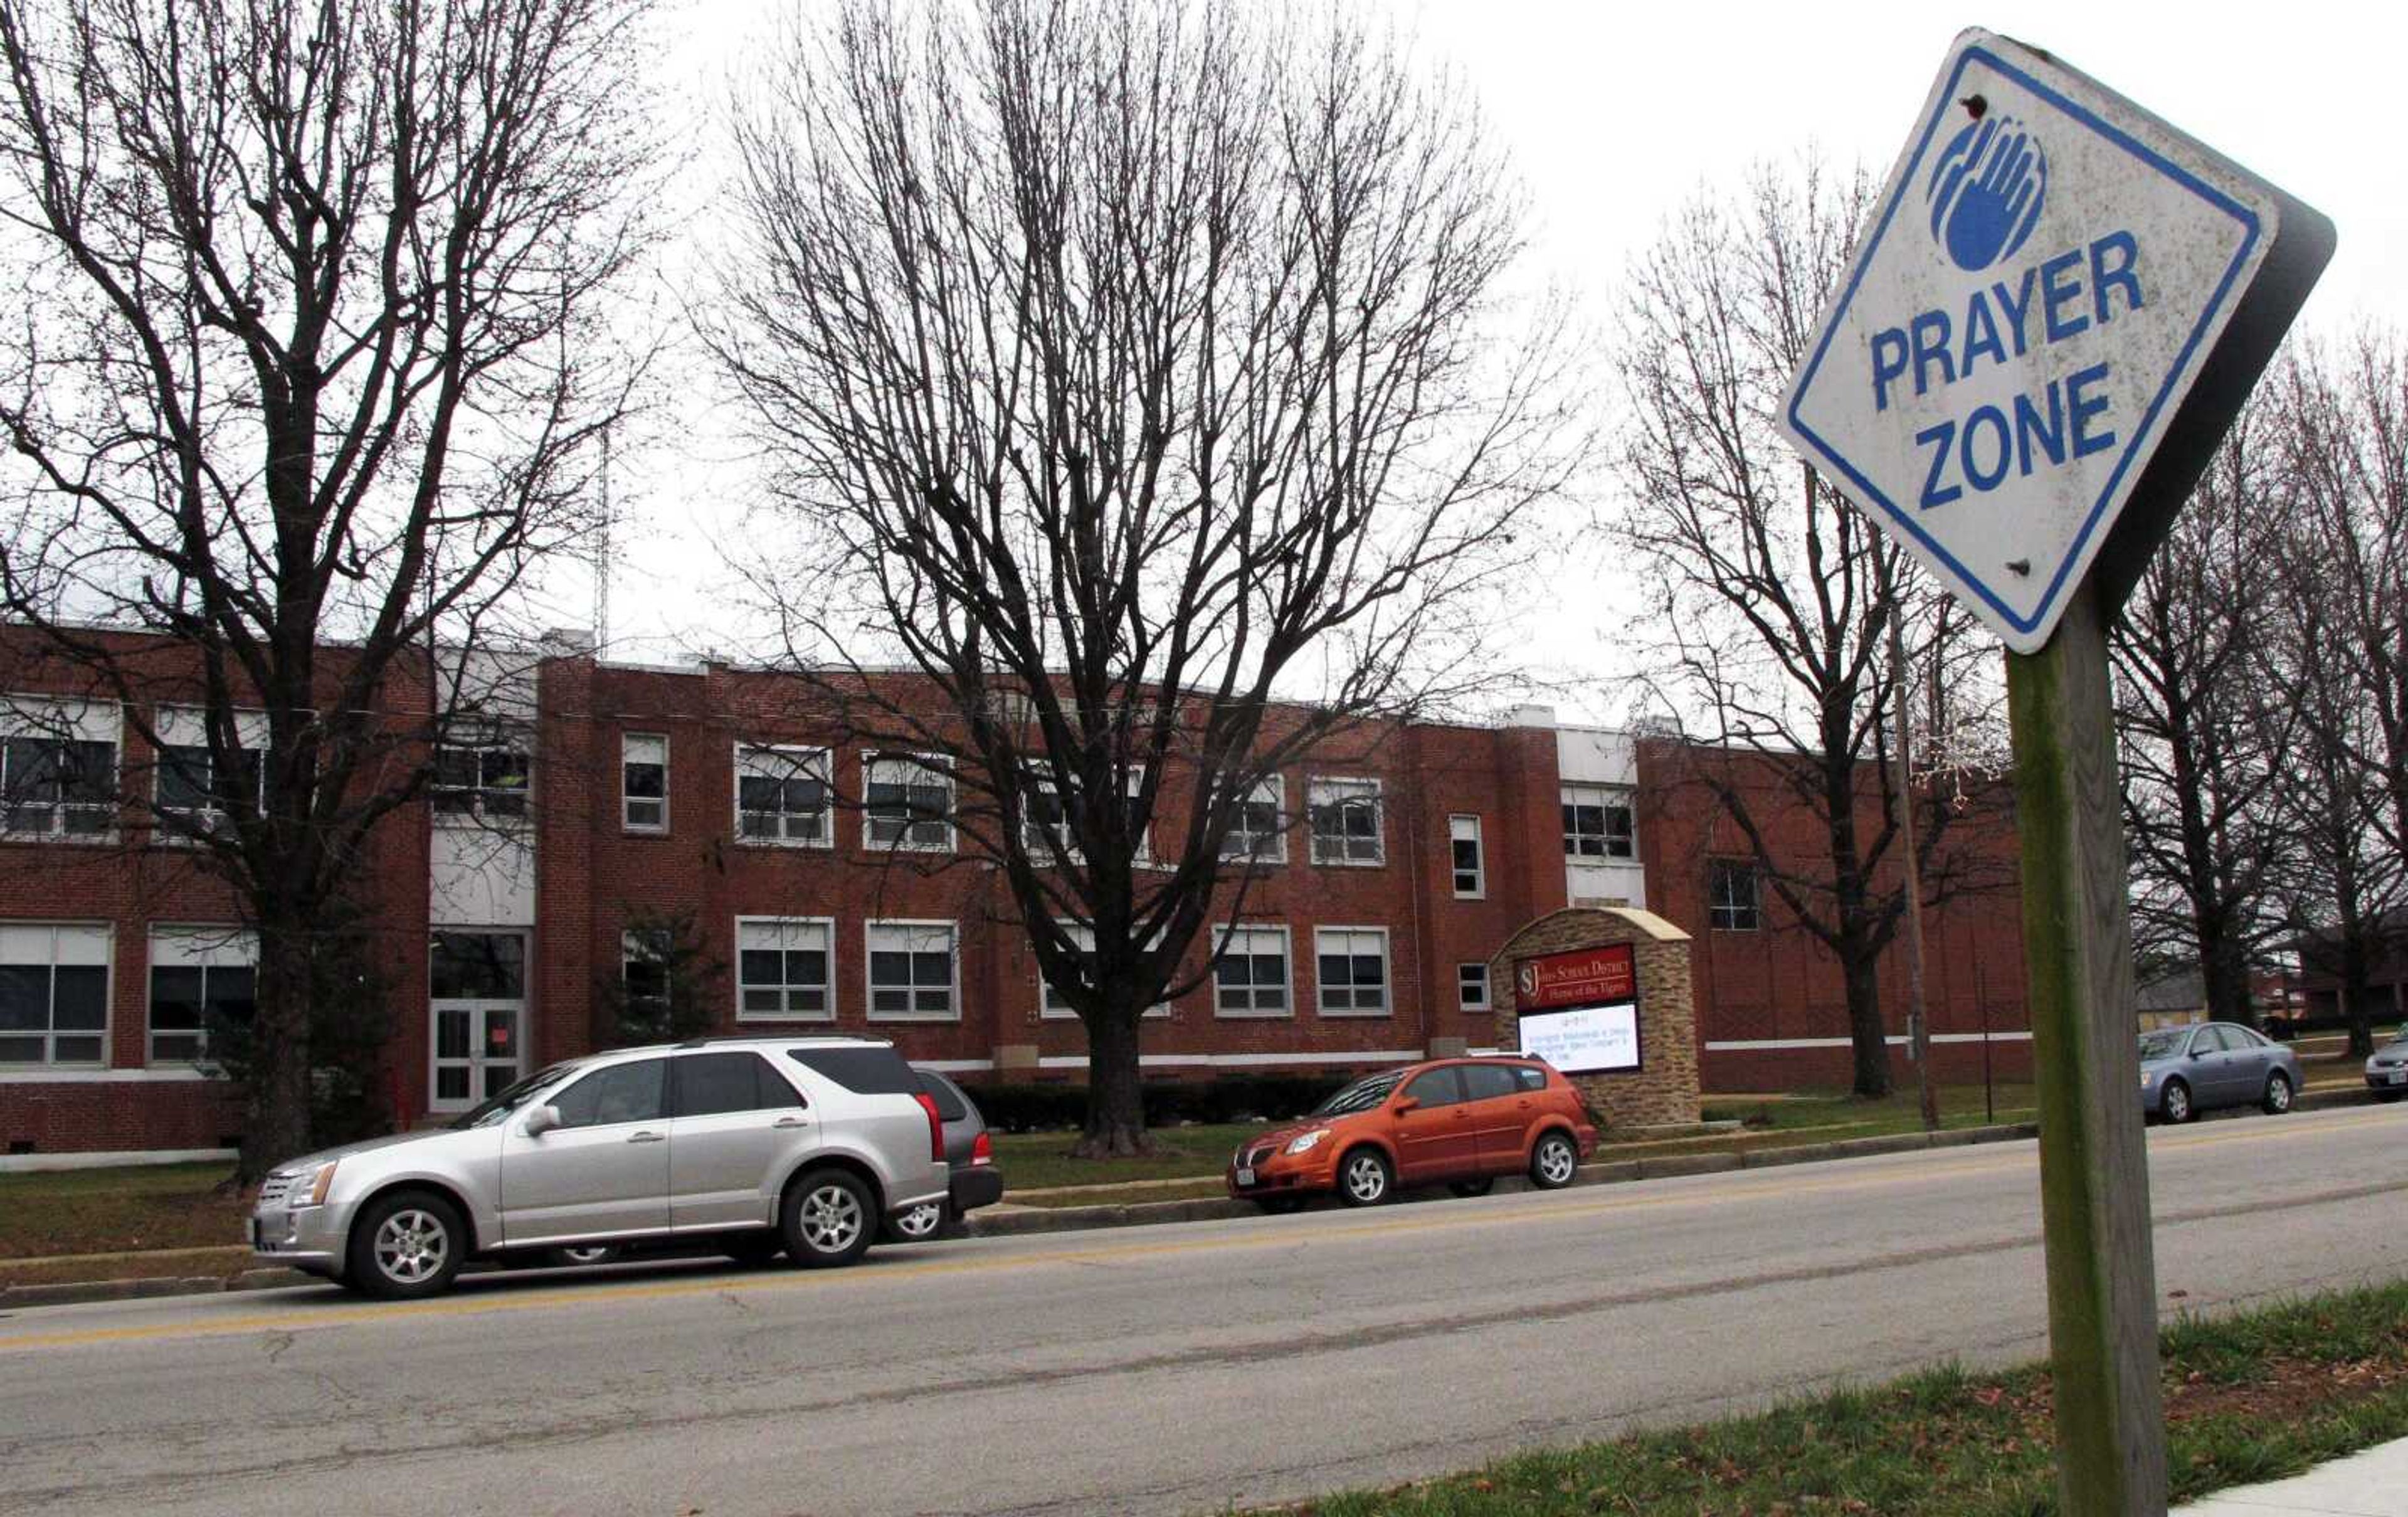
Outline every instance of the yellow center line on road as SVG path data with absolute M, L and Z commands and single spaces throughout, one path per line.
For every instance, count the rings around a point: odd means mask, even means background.
M 447 1319 L 575 1305 L 616 1306 L 631 1302 L 895 1281 L 1068 1265 L 1096 1265 L 1250 1250 L 1322 1247 L 1379 1238 L 1495 1227 L 1500 1220 L 1498 1207 L 1465 1211 L 1429 1207 L 1428 1213 L 1313 1226 L 1267 1229 L 1234 1238 L 1153 1240 L 987 1257 L 936 1259 L 862 1269 L 807 1271 L 729 1280 L 720 1277 L 456 1296 L 437 1300 L 265 1312 L 168 1324 L 9 1334 L 0 1327 L 0 1352 L 323 1329 L 382 1322 Z M 1635 1212 L 1723 1206 L 1757 1200 L 1819 1197 L 1995 1174 L 2035 1166 L 2035 1152 L 2022 1147 L 1990 1155 L 1970 1151 L 1950 1162 L 1885 1167 L 1875 1174 L 1831 1172 L 1810 1179 L 1767 1178 L 1660 1193 L 1573 1201 L 1553 1194 L 1510 1209 L 1515 1223 L 1554 1224 Z M 2157 1147 L 2180 1151 L 2302 1138 L 2399 1121 L 2397 1113 L 2368 1114 L 2306 1126 L 2249 1124 L 2234 1133 L 2195 1132 L 2158 1137 Z M 1743 1171 L 1725 1171 L 1694 1179 L 1727 1181 Z

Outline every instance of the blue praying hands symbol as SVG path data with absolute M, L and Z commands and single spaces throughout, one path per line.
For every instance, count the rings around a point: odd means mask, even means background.
M 1973 273 L 1994 266 L 2021 249 L 2039 219 L 2047 186 L 2047 160 L 2037 139 L 2013 117 L 1988 116 L 1964 127 L 1942 151 L 1926 187 L 1932 234 L 1958 267 Z

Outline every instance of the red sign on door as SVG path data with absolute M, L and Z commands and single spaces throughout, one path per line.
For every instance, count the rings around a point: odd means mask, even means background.
M 1520 961 L 1516 968 L 1516 1012 L 1523 1013 L 1543 1009 L 1628 1002 L 1636 1000 L 1635 952 L 1633 945 L 1623 944 L 1547 955 Z

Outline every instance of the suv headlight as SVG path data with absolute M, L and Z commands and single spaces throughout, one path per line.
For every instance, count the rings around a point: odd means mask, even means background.
M 1283 1152 L 1291 1156 L 1310 1152 L 1329 1135 L 1325 1128 L 1303 1134 L 1290 1141 Z
M 290 1210 L 322 1205 L 328 1195 L 339 1161 L 329 1161 L 298 1173 L 288 1195 L 287 1204 Z

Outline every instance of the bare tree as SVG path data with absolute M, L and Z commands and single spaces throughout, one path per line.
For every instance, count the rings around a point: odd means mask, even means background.
M 2260 678 L 2269 619 L 2279 608 L 2268 566 L 2277 559 L 2286 448 L 2274 403 L 2261 395 L 2239 419 L 2128 599 L 2113 637 L 2127 823 L 2131 847 L 2137 937 L 2200 968 L 2210 1015 L 2254 1025 L 2250 971 L 2286 921 L 2274 899 L 2292 865 L 2296 834 L 2275 807 L 2297 711 Z
M 1885 719 L 1895 684 L 1885 646 L 1892 608 L 1902 604 L 1915 631 L 1910 666 L 1961 665 L 1975 652 L 1966 619 L 1916 583 L 1911 565 L 1874 522 L 1796 456 L 1772 427 L 1774 412 L 1852 247 L 1872 188 L 1860 174 L 1838 181 L 1812 162 L 1797 174 L 1759 169 L 1736 203 L 1707 195 L 1685 207 L 1631 270 L 1621 308 L 1620 365 L 1632 417 L 1621 461 L 1627 499 L 1615 527 L 1653 572 L 1653 620 L 1665 629 L 1656 693 L 1698 740 L 1682 779 L 1709 788 L 1792 920 L 1837 958 L 1843 977 L 1858 1095 L 1878 1097 L 1892 1089 L 1877 968 L 1900 920 L 1904 893 L 1879 879 L 1898 837 Z M 1995 743 L 1995 680 L 1949 678 L 1939 700 L 1915 702 L 1936 720 L 1920 747 L 1942 766 L 1917 807 L 1916 849 L 1929 900 L 1998 883 L 1996 868 L 1951 848 L 1952 830 L 1969 804 L 1995 804 L 2000 787 L 1979 781 Z M 1767 836 L 1770 808 L 1801 807 L 1815 819 L 1827 843 L 1811 866 Z
M 740 120 L 742 247 L 708 332 L 779 469 L 780 513 L 804 544 L 767 574 L 796 663 L 855 731 L 919 755 L 950 783 L 967 851 L 998 869 L 1048 983 L 1078 1012 L 1089 1040 L 1090 1107 L 1080 1152 L 1129 1152 L 1144 1146 L 1138 1071 L 1139 1016 L 1212 972 L 1189 953 L 1209 924 L 1241 915 L 1254 843 L 1283 823 L 1263 784 L 1339 737 L 1482 686 L 1498 665 L 1483 645 L 1489 590 L 1527 551 L 1513 536 L 1578 459 L 1556 316 L 1542 301 L 1519 320 L 1509 278 L 1521 247 L 1520 207 L 1469 102 L 1344 17 L 1289 18 L 1263 8 L 990 0 L 981 4 L 848 5 L 783 45 Z M 1374 796 L 1321 796 L 1328 837 L 1377 817 Z M 887 680 L 863 667 L 866 648 L 893 650 L 916 680 Z
M 161 763 L 157 784 L 133 787 L 150 831 L 181 839 L 233 884 L 259 937 L 258 1001 L 241 1173 L 308 1147 L 312 946 L 379 823 L 426 786 L 432 738 L 467 682 L 458 678 L 546 556 L 586 531 L 589 459 L 627 408 L 636 363 L 611 336 L 609 298 L 644 247 L 643 0 L 7 0 L 0 5 L 0 150 L 7 259 L 24 312 L 0 345 L 0 422 L 13 450 L 18 500 L 0 541 L 0 601 L 43 658 L 76 670 Z M 173 673 L 173 701 L 198 713 L 198 732 L 162 731 L 159 687 Z

